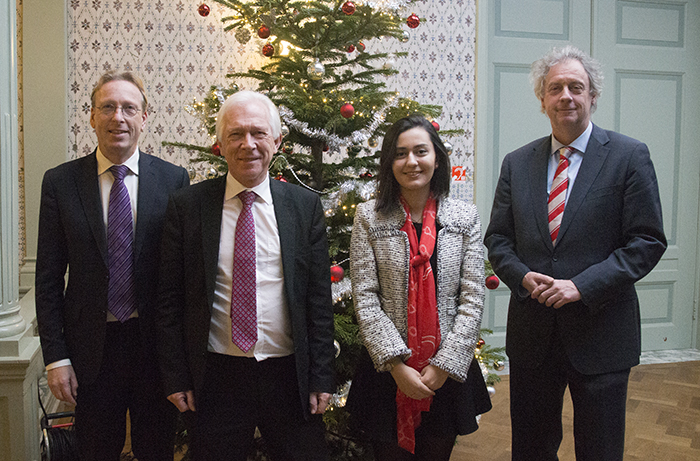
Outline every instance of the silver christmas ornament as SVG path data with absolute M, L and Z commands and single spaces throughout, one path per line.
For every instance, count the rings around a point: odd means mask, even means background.
M 210 168 L 207 172 L 207 179 L 211 179 L 216 177 L 217 176 L 217 172 L 215 168 L 214 167 L 210 167 Z
M 341 348 L 340 343 L 336 340 L 334 340 L 335 354 L 336 359 L 340 354 L 341 350 Z
M 406 43 L 410 39 L 410 35 L 408 31 L 403 31 L 402 36 L 399 40 L 402 43 Z
M 325 74 L 325 66 L 321 63 L 319 59 L 317 59 L 307 67 L 307 73 L 310 79 L 314 80 L 318 80 L 322 79 Z
M 290 132 L 289 128 L 286 124 L 282 124 L 281 127 L 281 133 L 283 137 L 286 137 L 289 133 Z
M 445 148 L 448 154 L 448 155 L 452 155 L 453 151 L 453 147 L 451 143 L 444 141 L 446 142 L 443 142 Z
M 368 139 L 368 146 L 371 148 L 376 148 L 378 145 L 378 141 L 376 138 L 372 137 L 373 138 Z

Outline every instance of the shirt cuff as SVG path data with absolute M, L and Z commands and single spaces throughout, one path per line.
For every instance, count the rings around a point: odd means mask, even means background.
M 63 359 L 58 361 L 49 364 L 45 367 L 47 371 L 57 368 L 67 366 L 71 366 L 72 364 L 70 360 L 71 359 Z

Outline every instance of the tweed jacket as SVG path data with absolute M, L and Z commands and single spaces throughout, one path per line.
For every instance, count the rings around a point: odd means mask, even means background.
M 351 239 L 350 258 L 350 270 L 355 310 L 362 338 L 377 371 L 389 371 L 388 362 L 396 356 L 405 361 L 412 353 L 407 345 L 407 314 L 410 249 L 408 237 L 402 230 L 407 215 L 398 202 L 388 213 L 377 213 L 374 199 L 357 207 Z M 484 264 L 480 222 L 476 207 L 462 201 L 446 198 L 439 201 L 436 220 L 442 228 L 439 232 L 437 242 L 437 305 L 442 343 L 430 363 L 448 372 L 451 377 L 460 382 L 465 381 L 479 335 L 484 303 Z

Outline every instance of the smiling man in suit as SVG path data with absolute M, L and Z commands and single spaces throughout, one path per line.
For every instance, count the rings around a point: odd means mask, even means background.
M 42 186 L 36 271 L 36 305 L 38 328 L 51 391 L 60 400 L 76 405 L 76 432 L 81 461 L 119 460 L 125 440 L 127 408 L 130 414 L 132 448 L 139 461 L 172 460 L 175 414 L 165 397 L 156 357 L 152 311 L 156 305 L 160 238 L 169 193 L 190 184 L 186 170 L 139 151 L 137 144 L 147 118 L 147 103 L 141 80 L 129 72 L 103 74 L 93 91 L 90 122 L 96 133 L 98 146 L 92 154 L 63 164 L 46 172 Z M 64 278 L 68 270 L 67 287 Z
M 634 284 L 652 270 L 666 249 L 657 180 L 646 144 L 592 124 L 590 119 L 603 85 L 599 64 L 580 50 L 569 46 L 551 51 L 532 65 L 531 76 L 535 93 L 551 123 L 552 135 L 535 141 L 505 156 L 485 240 L 493 269 L 511 290 L 505 348 L 510 361 L 512 460 L 555 461 L 562 436 L 561 413 L 565 388 L 569 387 L 574 407 L 574 435 L 577 461 L 623 460 L 626 394 L 630 368 L 638 364 L 641 349 L 639 304 Z
M 193 422 L 191 446 L 195 460 L 245 460 L 258 426 L 273 460 L 328 460 L 322 417 L 335 386 L 331 367 L 334 355 L 329 260 L 323 210 L 317 194 L 295 185 L 269 179 L 268 167 L 281 142 L 281 121 L 276 107 L 265 95 L 243 90 L 231 96 L 220 108 L 216 129 L 219 145 L 229 167 L 227 175 L 197 184 L 171 196 L 163 237 L 161 279 L 158 321 L 159 351 L 169 399 Z

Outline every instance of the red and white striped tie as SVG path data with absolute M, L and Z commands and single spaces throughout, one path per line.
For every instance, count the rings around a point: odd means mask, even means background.
M 553 244 L 555 246 L 558 235 L 565 206 L 565 202 L 568 184 L 568 171 L 569 163 L 568 156 L 574 151 L 569 147 L 563 147 L 559 149 L 559 162 L 554 177 L 548 202 L 548 214 L 549 228 L 550 236 Z

